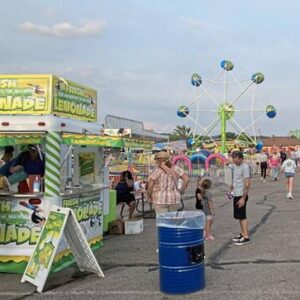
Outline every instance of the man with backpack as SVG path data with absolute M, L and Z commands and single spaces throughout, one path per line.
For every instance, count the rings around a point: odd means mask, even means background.
M 244 245 L 250 242 L 249 234 L 248 221 L 246 213 L 246 208 L 248 199 L 248 195 L 250 187 L 250 179 L 251 175 L 250 170 L 250 166 L 243 161 L 243 153 L 239 151 L 236 151 L 232 153 L 233 168 L 232 171 L 232 184 L 229 191 L 231 193 L 233 193 L 234 217 L 235 219 L 239 220 L 241 231 L 238 236 L 233 238 L 236 246 Z

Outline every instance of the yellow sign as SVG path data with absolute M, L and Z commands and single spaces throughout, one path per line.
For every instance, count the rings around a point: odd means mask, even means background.
M 59 77 L 53 76 L 53 113 L 57 115 L 73 118 L 94 122 L 96 122 L 96 110 L 97 94 L 96 90 L 87 87 Z
M 49 100 L 51 92 L 50 89 L 50 79 L 51 79 L 49 75 L 0 75 L 0 114 L 49 114 L 51 110 L 51 104 Z
M 0 114 L 15 114 L 30 115 L 53 114 L 74 119 L 78 119 L 92 122 L 96 122 L 97 118 L 97 91 L 93 89 L 53 75 L 0 75 Z

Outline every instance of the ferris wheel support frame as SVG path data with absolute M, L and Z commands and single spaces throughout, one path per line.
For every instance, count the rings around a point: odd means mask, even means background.
M 195 86 L 196 92 L 196 96 L 189 105 L 196 104 L 196 110 L 191 110 L 186 106 L 180 106 L 177 112 L 178 117 L 187 117 L 195 123 L 195 127 L 193 131 L 194 137 L 191 142 L 192 146 L 197 140 L 204 141 L 204 137 L 208 137 L 216 145 L 217 145 L 211 134 L 214 128 L 220 125 L 220 132 L 221 142 L 220 149 L 222 153 L 227 153 L 227 123 L 229 123 L 238 133 L 236 140 L 240 140 L 239 139 L 243 133 L 246 143 L 256 145 L 257 143 L 255 126 L 253 124 L 263 117 L 261 116 L 255 120 L 254 113 L 257 112 L 265 112 L 268 118 L 274 118 L 276 115 L 276 111 L 275 107 L 269 104 L 265 110 L 258 109 L 253 105 L 256 97 L 256 87 L 251 96 L 251 101 L 250 110 L 241 109 L 241 110 L 234 108 L 234 104 L 239 101 L 244 94 L 250 95 L 249 90 L 254 84 L 256 86 L 264 81 L 264 76 L 261 72 L 256 73 L 251 76 L 251 81 L 247 86 L 243 86 L 232 71 L 235 65 L 229 60 L 223 60 L 220 64 L 222 69 L 214 80 L 204 80 L 211 84 L 209 90 L 202 85 L 203 81 L 201 76 L 195 72 L 192 76 L 191 83 Z M 229 101 L 228 96 L 228 85 L 231 81 L 228 81 L 228 72 L 230 71 L 234 83 L 236 83 L 240 88 L 240 92 L 237 97 L 235 97 L 233 101 Z M 200 109 L 199 104 L 200 96 L 199 89 L 201 89 L 208 98 L 217 105 L 217 109 Z M 243 128 L 234 117 L 236 112 L 250 112 L 251 122 L 247 127 Z M 217 83 L 222 83 L 224 87 L 223 94 L 223 100 L 221 103 L 209 92 L 212 86 Z M 199 112 L 212 113 L 217 113 L 217 117 L 207 126 L 201 125 L 199 121 Z M 196 126 L 199 126 L 202 130 L 201 135 L 196 136 Z M 193 111 L 196 112 L 196 121 L 188 114 Z M 252 127 L 253 137 L 248 134 L 245 130 Z M 225 75 L 223 80 L 219 80 L 220 74 L 225 71 Z
M 226 112 L 224 108 L 221 112 L 221 151 L 222 153 L 226 153 L 226 142 L 227 144 L 226 131 L 227 127 Z

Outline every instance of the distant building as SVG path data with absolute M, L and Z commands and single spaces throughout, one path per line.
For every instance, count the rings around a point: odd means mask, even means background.
M 273 136 L 275 137 L 268 137 L 260 139 L 262 140 L 264 145 L 264 149 L 270 151 L 275 148 L 276 149 L 280 148 L 278 147 L 282 147 L 286 150 L 290 150 L 288 149 L 293 148 L 296 150 L 300 150 L 300 139 L 295 138 L 291 137 L 279 137 Z
M 165 142 L 169 140 L 169 136 L 160 134 L 154 132 L 150 130 L 145 129 L 144 124 L 142 121 L 138 121 L 125 118 L 116 116 L 108 115 L 105 116 L 105 121 L 104 128 L 107 129 L 130 129 L 132 137 L 147 139 L 153 141 L 154 143 Z

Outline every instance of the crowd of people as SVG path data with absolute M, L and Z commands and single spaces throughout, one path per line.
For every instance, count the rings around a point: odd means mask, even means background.
M 281 148 L 279 151 L 274 151 L 270 153 L 266 151 L 262 151 L 256 155 L 256 173 L 261 175 L 261 180 L 266 183 L 266 179 L 268 172 L 273 183 L 274 182 L 278 181 L 278 177 L 281 170 L 286 178 L 287 182 L 286 184 L 287 188 L 287 193 L 286 197 L 291 200 L 293 200 L 293 194 L 294 179 L 296 172 L 300 159 L 300 151 L 296 151 L 292 148 L 287 151 Z
M 263 151 L 256 154 L 256 161 L 254 165 L 246 162 L 242 151 L 233 151 L 230 155 L 229 163 L 232 171 L 232 182 L 226 194 L 233 204 L 233 218 L 239 221 L 240 234 L 236 236 L 232 239 L 235 245 L 245 245 L 250 241 L 247 214 L 247 205 L 252 176 L 256 173 L 261 175 L 261 179 L 264 183 L 268 174 L 273 182 L 278 181 L 279 174 L 281 170 L 286 178 L 287 198 L 294 199 L 292 195 L 295 175 L 300 155 L 295 150 L 287 151 L 281 150 L 270 153 Z M 179 166 L 171 164 L 169 154 L 163 151 L 155 154 L 156 167 L 149 177 L 147 185 L 147 199 L 153 206 L 157 214 L 174 211 L 177 211 L 181 196 L 187 189 L 189 182 L 189 177 Z M 202 211 L 205 214 L 206 220 L 204 231 L 204 239 L 212 242 L 215 238 L 212 233 L 212 228 L 215 212 L 213 203 L 212 182 L 210 178 L 206 177 L 199 177 L 198 185 L 195 191 L 195 209 Z M 122 173 L 120 182 L 115 185 L 119 202 L 127 203 L 130 209 L 129 217 L 133 216 L 134 208 L 134 198 L 132 195 L 134 184 L 132 174 L 127 171 Z M 177 182 L 181 182 L 180 186 Z

